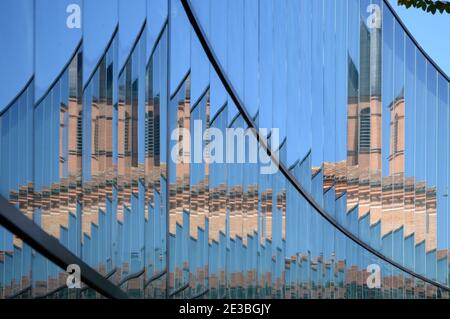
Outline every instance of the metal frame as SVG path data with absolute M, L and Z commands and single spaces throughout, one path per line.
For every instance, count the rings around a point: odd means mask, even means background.
M 117 299 L 128 299 L 128 295 L 118 287 L 109 281 L 62 245 L 57 239 L 51 236 L 26 216 L 17 208 L 6 200 L 4 197 L 0 196 L 0 224 L 21 239 L 38 252 L 61 268 L 66 269 L 69 264 L 77 264 L 80 268 L 81 274 L 81 280 L 90 287 L 106 297 Z

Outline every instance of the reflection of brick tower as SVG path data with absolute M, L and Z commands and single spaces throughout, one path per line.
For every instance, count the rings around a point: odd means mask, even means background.
M 404 101 L 403 92 L 401 91 L 397 98 L 393 102 L 389 104 L 388 108 L 389 112 L 386 112 L 385 116 L 389 121 L 389 155 L 387 159 L 389 166 L 389 176 L 383 176 L 383 196 L 382 235 L 386 235 L 388 232 L 400 230 L 402 226 L 404 231 L 411 228 L 405 224 L 411 221 L 405 219 L 405 193 L 404 170 Z
M 348 60 L 348 94 L 347 119 L 348 123 L 347 148 L 347 165 L 352 166 L 358 166 L 359 170 L 370 170 L 372 171 L 381 169 L 381 29 L 374 29 L 369 31 L 364 23 L 361 23 L 360 44 L 360 53 L 359 70 L 350 56 Z
M 399 92 L 395 100 L 390 103 L 386 112 L 382 115 L 381 82 L 381 52 L 380 47 L 381 35 L 379 30 L 368 30 L 362 22 L 360 37 L 360 60 L 355 62 L 352 56 L 348 55 L 348 93 L 347 116 L 347 165 L 346 169 L 347 181 L 347 208 L 349 210 L 358 204 L 358 213 L 360 217 L 370 211 L 371 225 L 381 220 L 381 236 L 402 228 L 404 237 L 414 233 L 416 243 L 426 240 L 426 250 L 429 251 L 436 248 L 436 195 L 435 187 L 427 187 L 425 181 L 418 181 L 405 177 L 405 138 L 414 138 L 405 136 L 405 101 L 403 89 Z M 389 155 L 387 159 L 389 166 L 389 173 L 383 176 L 381 171 L 382 167 L 382 118 L 387 117 L 389 121 L 389 131 L 383 133 L 389 135 Z
M 358 72 L 353 62 L 349 56 L 348 77 L 348 95 L 347 118 L 347 165 L 353 166 L 358 164 L 358 155 L 359 151 L 358 144 L 359 137 L 358 116 Z
M 405 138 L 404 133 L 405 107 L 405 101 L 403 97 L 403 93 L 401 93 L 399 98 L 395 99 L 395 101 L 389 106 L 390 112 L 390 146 L 389 165 L 389 169 L 390 175 L 403 174 L 404 170 L 404 142 Z
M 349 101 L 348 108 L 348 119 L 347 155 L 348 165 L 358 165 L 360 170 L 371 169 L 376 170 L 381 168 L 381 104 L 379 96 L 371 98 L 370 104 L 363 107 L 359 105 L 357 100 L 353 102 Z
M 380 208 L 381 186 L 379 186 L 381 177 L 381 71 L 381 30 L 376 28 L 368 29 L 365 23 L 361 21 L 360 30 L 360 53 L 359 60 L 355 60 L 349 53 L 348 60 L 348 83 L 347 128 L 348 132 L 347 139 L 347 170 L 348 192 L 348 210 L 358 204 L 358 214 L 360 217 L 371 211 L 371 223 L 378 222 L 380 214 Z

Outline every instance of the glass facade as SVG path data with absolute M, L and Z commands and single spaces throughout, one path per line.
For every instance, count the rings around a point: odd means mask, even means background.
M 450 290 L 449 256 L 450 116 L 449 78 L 427 57 L 385 0 L 248 0 L 244 1 L 186 0 L 109 0 L 103 16 L 101 5 L 91 0 L 70 1 L 80 10 L 80 27 L 76 27 L 77 9 L 65 11 L 64 1 L 53 7 L 48 0 L 15 10 L 18 20 L 34 16 L 34 49 L 27 53 L 33 62 L 33 74 L 22 88 L 0 112 L 0 195 L 100 275 L 134 298 L 303 298 L 307 299 L 426 298 L 448 298 Z M 28 241 L 0 226 L 0 298 L 100 298 L 102 294 L 84 284 L 80 290 L 66 287 L 67 272 L 29 246 Z M 12 4 L 10 0 L 0 3 L 0 11 Z

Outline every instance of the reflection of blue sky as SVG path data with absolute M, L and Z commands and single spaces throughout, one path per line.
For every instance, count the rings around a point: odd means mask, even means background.
M 83 14 L 83 79 L 84 77 L 83 83 L 85 83 L 93 71 L 105 50 L 110 40 L 118 21 L 118 0 L 98 0 L 94 1 L 84 1 Z
M 434 15 L 424 12 L 420 9 L 416 9 L 412 8 L 408 9 L 402 6 L 397 6 L 397 0 L 389 0 L 389 1 L 408 29 L 418 42 L 432 59 L 448 74 L 450 74 L 450 61 L 449 57 L 450 47 L 448 32 L 450 28 L 450 14 L 441 14 L 437 13 Z
M 146 0 L 135 0 L 131 1 L 127 0 L 119 0 L 119 22 L 120 26 L 119 33 L 119 69 L 121 69 L 125 62 L 140 30 L 145 18 L 146 14 Z
M 168 4 L 166 0 L 147 0 L 147 19 L 148 23 L 147 30 L 147 59 L 151 53 L 151 51 L 154 47 L 159 34 L 163 24 L 167 18 Z
M 33 73 L 33 2 L 26 0 L 0 0 L 0 57 L 0 111 L 15 97 L 24 86 Z
M 197 102 L 200 97 L 207 87 L 209 83 L 209 62 L 197 37 L 195 32 L 191 32 L 191 97 L 192 105 Z M 206 25 L 205 32 L 209 31 L 208 30 L 209 24 L 209 3 L 205 3 L 207 4 L 202 5 L 200 11 L 206 22 L 204 25 Z
M 410 125 L 415 133 L 414 145 L 406 144 L 406 154 L 415 154 L 415 158 L 411 159 L 407 158 L 406 167 L 408 176 L 413 173 L 417 180 L 426 181 L 427 187 L 437 186 L 437 248 L 442 249 L 449 246 L 448 228 L 450 221 L 448 217 L 448 200 L 445 196 L 448 192 L 448 181 L 447 162 L 449 140 L 445 138 L 446 134 L 442 132 L 442 127 L 446 127 L 445 123 L 441 118 L 448 118 L 448 108 L 446 92 L 447 82 L 439 76 L 431 65 L 426 66 L 424 57 L 420 53 L 415 69 L 417 78 L 415 87 L 416 105 L 416 122 Z M 450 61 L 447 56 L 450 49 L 450 42 L 447 35 L 450 25 L 450 15 L 437 13 L 433 15 L 414 8 L 407 9 L 396 5 L 397 0 L 390 0 L 390 2 L 412 35 L 427 53 L 445 73 L 450 74 Z M 439 86 L 437 95 L 433 93 L 436 89 L 436 82 Z M 411 46 L 406 49 L 411 51 Z M 410 56 L 408 50 L 406 56 Z M 437 109 L 433 106 L 438 105 Z
M 170 93 L 173 94 L 181 81 L 188 71 L 190 63 L 190 51 L 184 49 L 190 47 L 190 25 L 180 1 L 175 1 L 171 0 L 171 15 L 170 44 L 171 48 L 170 63 L 171 66 L 170 71 Z
M 2 84 L 0 88 L 0 109 L 10 102 L 23 87 L 33 73 L 33 65 L 35 69 L 35 97 L 37 101 L 45 93 L 69 60 L 81 39 L 81 29 L 69 29 L 66 25 L 68 14 L 66 10 L 67 6 L 73 3 L 81 5 L 82 0 L 43 0 L 37 1 L 33 13 L 33 1 L 21 0 L 2 0 L 0 4 L 0 29 L 8 31 L 0 33 L 1 43 L 8 43 L 8 49 L 4 48 L 0 51 L 0 66 L 2 71 L 0 78 Z M 84 58 L 83 73 L 85 82 L 98 62 L 117 24 L 119 15 L 118 0 L 83 1 L 82 14 L 82 26 L 84 30 Z M 123 65 L 137 36 L 146 14 L 146 2 L 154 3 L 154 0 L 124 1 L 120 0 L 120 19 L 123 23 L 120 30 L 119 53 L 119 66 Z M 162 24 L 162 17 L 154 21 Z M 33 32 L 35 17 L 37 29 Z M 162 16 L 166 14 L 161 12 Z
M 59 74 L 72 55 L 81 38 L 81 29 L 71 29 L 67 27 L 66 21 L 69 14 L 65 12 L 68 5 L 74 3 L 81 6 L 81 0 L 62 0 L 58 1 L 48 0 L 41 0 L 35 2 L 35 16 L 36 20 L 35 39 L 35 95 L 37 101 L 46 91 Z

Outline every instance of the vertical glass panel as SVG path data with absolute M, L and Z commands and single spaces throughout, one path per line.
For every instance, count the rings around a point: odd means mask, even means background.
M 368 234 L 367 227 L 362 226 L 370 213 L 370 184 L 369 180 L 370 176 L 371 160 L 372 111 L 370 106 L 371 82 L 371 71 L 372 67 L 371 62 L 371 27 L 369 17 L 370 11 L 368 9 L 370 1 L 362 0 L 360 4 L 359 35 L 359 63 L 360 67 L 359 90 L 359 100 L 358 111 L 359 122 L 357 126 L 358 130 L 358 174 L 359 178 L 358 185 L 358 229 L 359 237 L 364 240 L 366 234 Z
M 216 55 L 223 68 L 226 66 L 227 56 L 227 43 L 223 39 L 227 39 L 227 15 L 223 13 L 227 12 L 228 1 L 210 1 L 210 10 L 211 14 L 210 21 L 210 41 Z M 211 116 L 215 116 L 224 104 L 226 103 L 227 95 L 218 76 L 212 67 L 210 69 L 210 81 L 211 91 L 210 95 L 211 101 Z
M 450 200 L 449 192 L 450 186 L 450 174 L 447 174 L 447 186 L 446 193 L 447 215 L 447 243 L 446 247 L 447 251 L 446 256 L 447 254 L 447 260 L 448 266 L 446 266 L 448 272 L 450 273 L 450 256 L 449 252 L 450 248 Z M 448 89 L 448 98 L 449 100 L 447 106 L 448 114 L 448 118 L 450 121 L 450 84 L 447 85 Z M 447 134 L 447 145 L 449 145 L 450 147 L 450 130 L 448 127 Z M 448 154 L 448 159 L 447 164 L 447 168 L 450 162 L 450 154 Z
M 210 73 L 208 60 L 200 43 L 195 32 L 191 32 L 190 37 L 191 45 L 190 52 L 191 79 L 192 77 L 191 86 L 191 98 L 193 103 L 197 103 L 204 93 L 207 88 L 209 84 L 209 79 Z M 209 7 L 208 3 L 202 5 L 202 11 L 200 11 L 204 16 L 209 18 L 209 11 Z M 205 21 L 205 25 L 209 27 L 209 21 Z
M 158 41 L 160 36 L 164 29 L 164 26 L 167 20 L 168 14 L 168 0 L 147 0 L 147 22 L 151 22 L 147 24 L 147 46 L 146 50 L 147 54 L 147 60 L 151 54 L 153 49 L 158 45 Z
M 427 67 L 427 81 L 426 132 L 426 181 L 427 188 L 426 191 L 426 223 L 425 227 L 426 231 L 426 248 L 427 252 L 436 249 L 436 178 L 437 150 L 436 146 L 437 138 L 437 116 L 438 112 L 437 87 L 437 74 L 436 70 L 432 64 L 428 62 Z M 434 274 L 436 270 L 430 270 Z
M 227 166 L 219 160 L 224 153 L 224 146 L 219 140 L 223 135 L 227 126 L 227 107 L 225 104 L 218 113 L 211 116 L 210 124 L 211 130 L 211 134 L 207 139 L 208 146 L 205 146 L 210 157 L 209 174 L 209 242 L 211 246 L 210 263 L 210 269 L 211 273 L 210 282 L 210 289 L 213 289 L 212 295 L 221 298 L 225 293 L 226 282 L 225 269 L 226 262 L 225 255 L 227 247 L 226 236 L 228 232 L 227 223 L 228 225 L 227 200 L 228 195 L 227 188 Z
M 324 19 L 323 15 L 324 4 L 323 0 L 313 1 L 311 12 L 312 12 L 312 63 L 312 115 L 311 119 L 312 123 L 312 166 L 313 172 L 323 165 L 324 140 L 324 109 L 323 100 L 324 92 L 323 69 L 324 50 L 323 33 L 323 23 Z
M 170 60 L 170 94 L 175 94 L 182 81 L 188 72 L 190 67 L 190 50 L 191 28 L 186 14 L 180 1 L 169 0 L 170 15 L 169 19 L 170 29 L 170 33 L 169 37 L 170 41 L 170 50 L 169 54 Z
M 392 117 L 391 110 L 394 100 L 394 95 L 393 91 L 394 87 L 393 78 L 395 66 L 394 53 L 395 36 L 394 21 L 392 14 L 388 8 L 384 5 L 383 10 L 383 55 L 382 104 L 383 104 L 382 113 L 382 186 L 381 190 L 382 194 L 382 210 L 381 223 L 382 251 L 387 256 L 392 257 L 392 239 L 393 223 L 392 214 L 388 211 L 392 208 L 393 194 L 393 186 L 394 186 L 392 173 L 390 169 L 390 163 L 389 158 L 391 151 L 391 123 L 394 119 Z
M 449 110 L 448 107 L 448 82 L 442 75 L 438 75 L 438 88 L 437 123 L 437 169 L 436 192 L 436 201 L 437 205 L 436 210 L 436 227 L 437 268 L 437 279 L 444 284 L 448 283 L 448 255 L 447 251 L 448 223 L 448 217 L 447 194 L 449 186 L 448 181 L 449 168 L 448 167 L 449 154 L 448 143 L 448 126 L 447 122 Z
M 382 179 L 382 129 L 383 122 L 382 115 L 382 70 L 383 66 L 382 53 L 382 36 L 383 24 L 380 0 L 371 1 L 371 3 L 367 9 L 371 13 L 370 27 L 370 114 L 371 134 L 370 167 L 369 171 L 370 187 L 370 231 L 371 235 L 379 228 L 381 222 L 382 200 L 382 187 L 381 183 Z M 375 248 L 379 249 L 380 243 L 380 235 L 371 236 L 371 244 Z
M 288 111 L 291 116 L 287 117 L 287 139 L 286 141 L 287 163 L 290 167 L 291 172 L 294 172 L 295 168 L 298 164 L 301 154 L 299 148 L 293 146 L 296 142 L 300 140 L 300 132 L 303 128 L 298 126 L 298 122 L 302 119 L 303 115 L 301 112 L 300 97 L 300 68 L 301 64 L 300 59 L 300 55 L 301 42 L 296 40 L 298 35 L 296 30 L 300 30 L 300 2 L 290 0 L 287 4 L 287 43 L 287 64 L 291 66 L 287 71 L 287 99 Z M 291 184 L 286 193 L 286 219 L 292 222 L 286 225 L 286 257 L 294 261 L 290 266 L 289 271 L 292 271 L 291 275 L 296 276 L 293 268 L 296 264 L 295 258 L 298 251 L 297 232 L 299 223 L 298 219 L 299 215 L 298 206 L 293 196 L 293 188 Z M 294 282 L 291 281 L 287 287 L 292 291 L 289 293 L 295 295 L 295 291 Z
M 106 276 L 114 270 L 117 264 L 116 252 L 118 241 L 118 235 L 116 231 L 117 181 L 115 170 L 118 166 L 112 166 L 118 161 L 114 157 L 115 142 L 117 142 L 115 129 L 116 123 L 115 108 L 113 104 L 117 101 L 116 92 L 113 83 L 117 81 L 117 41 L 114 37 L 109 39 L 105 51 L 101 53 L 100 59 L 89 80 L 84 91 L 83 119 L 84 127 L 87 131 L 83 131 L 84 136 L 83 173 L 83 190 L 85 195 L 83 199 L 83 252 L 82 257 L 102 274 Z M 130 265 L 132 272 L 134 264 Z M 140 234 L 137 230 L 134 234 Z M 72 134 L 76 135 L 74 130 Z
M 429 278 L 436 279 L 436 237 L 437 233 L 436 216 L 436 185 L 437 179 L 436 175 L 437 161 L 437 130 L 438 126 L 437 119 L 438 110 L 437 89 L 437 72 L 432 64 L 428 62 L 427 67 L 427 93 L 426 116 L 426 202 L 426 216 L 425 233 L 427 261 L 426 268 L 426 273 Z
M 34 6 L 33 2 L 23 0 L 21 1 L 9 0 L 2 2 L 0 13 L 0 29 L 5 30 L 0 37 L 1 44 L 8 45 L 8 49 L 4 48 L 0 53 L 0 67 L 2 71 L 0 77 L 0 81 L 2 84 L 0 88 L 0 113 L 22 89 L 34 72 Z
M 335 118 L 335 128 L 336 132 L 335 139 L 335 183 L 336 198 L 342 195 L 347 189 L 347 167 L 346 163 L 347 153 L 347 95 L 348 63 L 335 63 Z M 335 40 L 336 50 L 336 54 L 335 61 L 344 61 L 348 60 L 347 56 L 347 35 L 348 13 L 347 8 L 348 0 L 336 1 L 336 36 Z
M 311 60 L 312 53 L 311 49 L 311 44 L 312 32 L 311 34 L 312 22 L 311 11 L 312 3 L 308 1 L 301 1 L 299 11 L 299 22 L 300 24 L 298 36 L 301 38 L 293 43 L 298 43 L 300 52 L 298 57 L 300 70 L 299 74 L 298 105 L 292 105 L 289 103 L 290 112 L 299 112 L 298 123 L 297 127 L 300 141 L 303 141 L 295 148 L 298 148 L 298 160 L 300 161 L 304 159 L 310 151 L 312 147 L 312 131 L 311 127 L 312 123 L 312 99 L 311 95 L 312 69 L 311 64 L 307 62 Z M 288 121 L 292 121 L 294 117 L 288 117 Z M 289 151 L 292 147 L 289 146 L 288 154 L 294 151 Z M 291 92 L 289 93 L 293 95 L 295 93 Z M 260 94 L 264 94 L 262 90 Z M 291 31 L 298 34 L 293 30 Z M 298 108 L 298 111 L 294 110 Z
M 202 293 L 207 289 L 207 272 L 208 266 L 207 262 L 208 250 L 208 226 L 209 208 L 208 201 L 209 165 L 203 158 L 203 152 L 207 142 L 203 139 L 206 129 L 210 126 L 209 123 L 210 116 L 209 111 L 209 92 L 207 91 L 198 103 L 191 110 L 191 116 L 190 135 L 191 139 L 190 150 L 190 170 L 189 174 L 190 194 L 190 225 L 189 233 L 192 246 L 189 250 L 195 254 L 189 257 L 189 270 L 191 278 L 190 282 L 191 292 L 192 297 Z
M 226 13 L 227 17 L 227 35 L 226 39 L 227 43 L 227 63 L 226 65 L 227 75 L 241 100 L 243 96 L 244 82 L 243 73 L 244 69 L 244 2 L 240 1 L 230 0 L 227 4 L 227 9 Z M 273 11 L 273 17 L 275 17 L 275 11 Z
M 426 233 L 426 161 L 426 123 L 426 99 L 427 95 L 426 90 L 426 62 L 424 56 L 416 50 L 416 93 L 415 97 L 416 101 L 415 134 L 415 173 L 416 183 L 415 206 L 415 214 L 414 227 L 416 247 L 415 267 L 415 271 L 420 274 L 425 274 L 425 260 L 423 252 Z
M 81 2 L 61 2 L 56 5 L 45 1 L 36 5 L 36 33 L 35 60 L 36 72 L 35 77 L 37 85 L 35 93 L 37 104 L 35 109 L 34 126 L 35 146 L 39 144 L 41 149 L 34 149 L 34 163 L 35 187 L 33 219 L 36 223 L 66 246 L 75 254 L 80 255 L 80 233 L 81 213 L 77 207 L 80 200 L 80 161 L 77 152 L 81 138 L 81 89 L 82 73 L 81 52 L 78 48 L 81 37 Z M 63 271 L 42 256 L 37 254 L 30 267 L 35 275 L 32 280 L 33 296 L 41 296 L 63 285 Z M 71 239 L 70 246 L 68 242 L 69 234 Z
M 271 143 L 272 149 L 277 149 L 280 145 L 281 141 L 285 138 L 286 134 L 287 114 L 287 48 L 286 9 L 287 11 L 286 3 L 276 3 L 274 2 L 272 15 L 274 26 L 272 34 L 273 38 L 273 57 L 274 65 L 272 83 L 273 88 L 272 105 L 272 116 L 273 122 L 271 128 L 278 130 L 278 137 L 272 134 Z M 275 139 L 279 137 L 279 141 Z
M 404 122 L 405 127 L 404 131 L 405 135 L 404 141 L 405 145 L 405 152 L 404 156 L 405 164 L 405 177 L 404 181 L 405 185 L 404 205 L 405 213 L 405 226 L 404 230 L 405 240 L 405 266 L 414 269 L 414 232 L 415 188 L 415 177 L 414 173 L 415 161 L 415 142 L 414 144 L 416 107 L 415 100 L 415 79 L 416 73 L 415 58 L 415 49 L 412 40 L 406 35 L 405 48 L 405 118 Z
M 145 224 L 146 211 L 150 209 L 146 201 L 145 182 L 145 140 L 144 135 L 146 131 L 145 124 L 145 104 L 146 91 L 145 76 L 146 56 L 145 52 L 146 44 L 146 36 L 145 29 L 142 29 L 135 40 L 132 50 L 123 68 L 119 74 L 117 117 L 118 162 L 117 177 L 117 219 L 123 226 L 118 230 L 119 244 L 123 245 L 121 260 L 119 262 L 121 283 L 125 285 L 129 293 L 137 297 L 141 296 L 143 287 L 142 276 L 145 272 L 145 266 L 143 262 L 143 242 L 146 235 Z M 159 266 L 163 259 L 162 252 L 157 263 Z M 157 286 L 154 293 L 158 293 Z M 144 286 L 148 286 L 147 282 Z
M 392 220 L 392 228 L 394 232 L 393 243 L 394 259 L 401 264 L 403 263 L 403 243 L 405 223 L 404 208 L 404 176 L 405 128 L 405 99 L 404 95 L 405 87 L 405 37 L 403 29 L 397 21 L 394 25 L 394 98 L 393 103 L 390 108 L 390 117 L 391 121 L 390 130 L 391 149 L 389 161 L 390 171 L 393 177 Z M 395 271 L 396 277 L 400 276 Z
M 273 63 L 273 37 L 268 35 L 273 35 L 273 22 L 272 9 L 273 2 L 270 0 L 262 0 L 260 3 L 260 11 L 259 9 L 260 19 L 259 46 L 260 82 L 259 80 L 260 102 L 260 107 L 258 116 L 259 128 L 269 128 L 273 127 L 272 122 L 272 113 L 273 91 L 272 85 Z
M 133 46 L 141 32 L 146 17 L 147 7 L 146 8 L 147 0 L 138 0 L 131 2 L 124 0 L 118 0 L 118 17 L 120 26 L 119 31 L 118 60 L 119 69 L 122 69 L 128 57 L 133 49 Z
M 359 14 L 360 10 L 359 1 L 349 0 L 347 10 L 348 14 L 347 33 L 347 43 L 348 45 L 347 54 L 348 75 L 347 84 L 347 161 L 346 165 L 347 177 L 347 211 L 353 209 L 358 203 L 358 192 L 359 176 L 358 172 L 359 148 L 359 118 L 358 114 L 359 102 L 360 70 L 359 47 L 359 35 L 360 23 Z
M 155 298 L 161 298 L 166 296 L 164 289 L 167 276 L 166 243 L 167 238 L 166 225 L 167 216 L 166 211 L 166 178 L 167 174 L 166 165 L 166 154 L 167 108 L 167 60 L 168 56 L 167 47 L 167 28 L 166 26 L 151 56 L 147 69 L 146 89 L 147 93 L 145 115 L 145 156 L 144 165 L 146 189 L 146 211 L 148 208 L 147 226 L 145 230 L 146 242 L 145 246 L 147 257 L 147 275 L 144 287 L 146 297 Z
M 243 77 L 244 83 L 243 94 L 242 98 L 251 117 L 256 116 L 259 109 L 259 63 L 258 56 L 259 58 L 258 36 L 260 24 L 259 9 L 260 4 L 258 0 L 244 1 L 243 15 L 244 17 L 244 63 Z M 292 28 L 287 30 L 293 34 L 297 30 L 297 26 L 292 26 Z M 298 13 L 298 10 L 291 8 L 293 9 L 292 13 Z
M 189 283 L 189 254 L 188 247 L 190 235 L 190 227 L 191 223 L 190 212 L 190 147 L 190 124 L 191 126 L 190 113 L 191 108 L 190 99 L 190 78 L 188 75 L 183 81 L 170 100 L 168 114 L 168 121 L 170 136 L 170 141 L 168 145 L 170 152 L 170 159 L 168 159 L 169 207 L 169 233 L 174 236 L 173 243 L 169 252 L 171 265 L 170 284 L 169 289 L 170 293 L 177 297 L 183 297 L 185 292 L 180 289 Z

